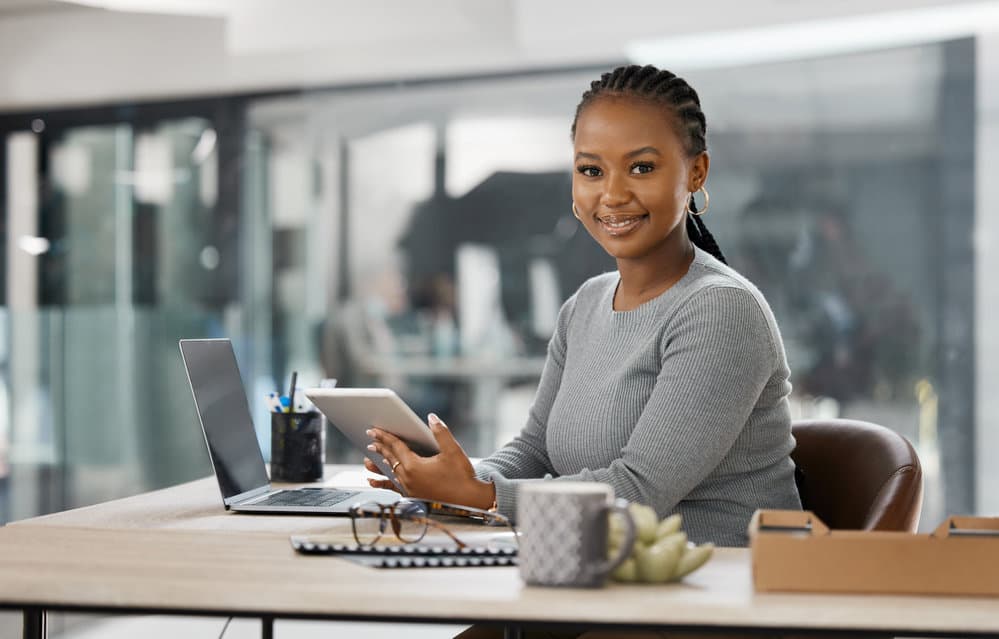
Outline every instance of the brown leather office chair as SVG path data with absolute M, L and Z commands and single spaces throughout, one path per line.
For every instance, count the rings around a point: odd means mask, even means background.
M 916 451 L 904 437 L 886 428 L 872 423 L 843 419 L 796 421 L 791 426 L 797 445 L 791 456 L 798 467 L 796 478 L 804 509 L 812 511 L 832 529 L 889 530 L 915 532 L 918 524 L 922 498 L 922 470 Z

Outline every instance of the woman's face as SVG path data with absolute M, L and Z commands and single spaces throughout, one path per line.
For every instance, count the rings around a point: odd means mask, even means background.
M 706 152 L 689 159 L 672 125 L 671 114 L 662 107 L 646 101 L 629 97 L 606 96 L 597 99 L 583 110 L 577 121 L 574 145 L 573 200 L 580 218 L 589 233 L 609 254 L 618 259 L 639 259 L 672 251 L 687 251 L 685 223 L 685 211 L 690 194 L 698 190 L 708 175 L 709 160 Z

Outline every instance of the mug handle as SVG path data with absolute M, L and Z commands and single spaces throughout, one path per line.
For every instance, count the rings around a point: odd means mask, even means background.
M 623 499 L 616 499 L 613 503 L 602 508 L 603 512 L 609 517 L 612 512 L 622 514 L 626 524 L 625 541 L 618 550 L 618 555 L 614 558 L 605 560 L 591 569 L 591 575 L 598 575 L 604 578 L 617 568 L 630 556 L 637 538 L 637 529 L 628 509 L 628 502 Z

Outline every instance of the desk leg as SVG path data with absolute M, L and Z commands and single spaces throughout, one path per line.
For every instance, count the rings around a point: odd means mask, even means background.
M 274 633 L 273 634 L 274 617 L 261 617 L 261 635 L 262 639 L 273 639 Z
M 508 625 L 503 627 L 503 635 L 504 639 L 524 639 L 524 634 L 523 629 L 519 626 L 512 625 Z
M 42 608 L 26 608 L 23 612 L 23 639 L 46 639 L 46 611 Z

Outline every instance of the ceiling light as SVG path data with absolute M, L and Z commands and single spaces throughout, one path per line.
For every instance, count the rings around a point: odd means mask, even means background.
M 34 236 L 22 235 L 17 239 L 17 244 L 20 249 L 29 254 L 36 257 L 49 251 L 50 247 L 50 242 L 47 238 Z
M 232 12 L 235 0 L 62 0 L 68 3 L 109 10 L 127 12 L 179 15 L 224 17 Z

